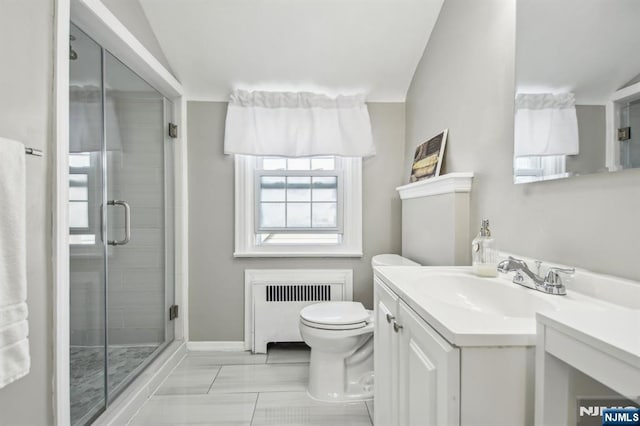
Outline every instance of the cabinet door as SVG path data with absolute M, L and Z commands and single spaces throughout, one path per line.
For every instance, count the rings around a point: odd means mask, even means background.
M 398 323 L 403 327 L 398 329 L 399 363 L 398 395 L 400 420 L 398 424 L 402 426 L 433 425 L 459 425 L 459 392 L 460 374 L 459 349 L 452 346 L 438 334 L 408 306 L 400 300 L 398 312 Z
M 397 425 L 398 414 L 397 405 L 397 365 L 398 347 L 397 336 L 393 329 L 393 322 L 397 314 L 397 306 L 398 298 L 376 278 L 374 294 L 375 312 L 374 359 L 375 380 L 374 385 L 374 401 L 375 405 L 374 412 L 375 420 L 374 424 L 384 426 Z

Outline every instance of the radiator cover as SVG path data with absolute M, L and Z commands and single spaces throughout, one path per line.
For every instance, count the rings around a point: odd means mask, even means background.
M 303 342 L 299 330 L 299 312 L 304 306 L 324 301 L 352 301 L 352 270 L 315 270 L 302 269 L 270 270 L 245 270 L 245 348 L 255 353 L 265 353 L 269 342 Z

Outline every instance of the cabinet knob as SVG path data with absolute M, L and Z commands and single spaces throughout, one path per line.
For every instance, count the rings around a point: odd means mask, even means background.
M 395 318 L 396 317 L 388 313 L 386 315 L 386 319 L 388 323 L 391 323 Z
M 403 330 L 403 326 L 399 324 L 395 321 L 393 323 L 393 328 L 396 333 L 398 333 L 402 328 Z

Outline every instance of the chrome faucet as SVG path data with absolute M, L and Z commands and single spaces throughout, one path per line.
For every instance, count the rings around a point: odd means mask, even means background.
M 510 256 L 507 260 L 500 262 L 497 269 L 502 273 L 516 272 L 513 279 L 513 283 L 548 294 L 559 295 L 566 295 L 566 288 L 562 282 L 560 273 L 571 274 L 575 273 L 575 268 L 562 268 L 554 267 L 550 268 L 544 279 L 539 275 L 540 263 L 536 262 L 538 269 L 537 274 L 530 270 L 527 264 L 524 260 L 518 259 Z

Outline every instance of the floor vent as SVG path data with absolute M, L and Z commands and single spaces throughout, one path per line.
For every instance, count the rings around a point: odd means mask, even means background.
M 266 285 L 266 302 L 296 302 L 301 301 L 306 302 L 311 301 L 315 302 L 326 301 L 331 301 L 331 285 L 321 284 L 295 284 L 291 285 Z
M 299 330 L 299 313 L 302 308 L 308 305 L 324 301 L 352 301 L 352 270 L 296 270 L 245 270 L 245 348 L 255 353 L 266 353 L 267 344 L 278 342 L 302 342 Z

